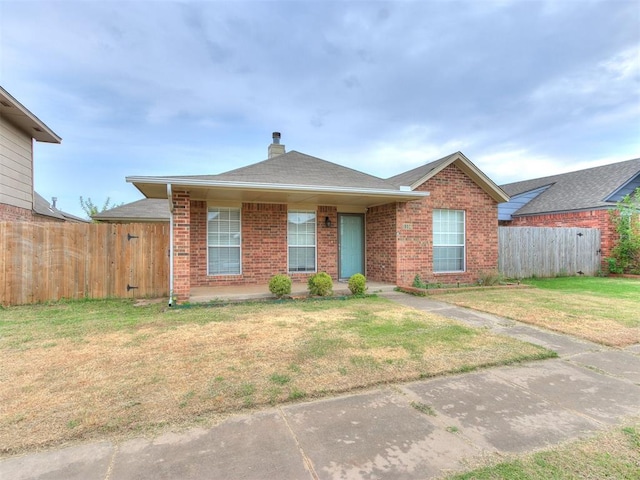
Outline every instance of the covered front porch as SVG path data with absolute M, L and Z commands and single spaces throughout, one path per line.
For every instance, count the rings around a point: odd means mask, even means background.
M 273 298 L 274 296 L 269 292 L 268 285 L 243 285 L 239 286 L 207 286 L 191 287 L 190 292 L 189 303 L 204 303 L 214 301 L 233 301 L 255 299 Z M 371 294 L 375 293 L 393 291 L 396 285 L 388 283 L 371 281 L 367 281 L 367 293 Z M 308 292 L 307 283 L 297 282 L 292 284 L 292 296 L 305 296 Z M 347 282 L 334 282 L 333 289 L 335 295 L 350 295 Z

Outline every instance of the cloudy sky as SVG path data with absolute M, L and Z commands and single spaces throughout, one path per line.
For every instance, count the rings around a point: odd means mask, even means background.
M 60 209 L 82 215 L 78 197 L 129 203 L 142 195 L 124 179 L 129 175 L 215 174 L 265 159 L 272 131 L 280 131 L 286 147 L 385 178 L 460 150 L 498 184 L 640 157 L 640 0 L 332 1 L 62 1 L 0 0 L 0 84 L 64 139 L 61 145 L 35 144 L 35 189 L 46 198 L 57 196 Z

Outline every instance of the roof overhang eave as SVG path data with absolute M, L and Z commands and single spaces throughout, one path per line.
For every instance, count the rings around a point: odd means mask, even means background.
M 171 184 L 173 189 L 184 187 L 188 189 L 191 187 L 213 189 L 277 192 L 306 193 L 313 194 L 337 194 L 346 196 L 375 197 L 382 200 L 397 201 L 407 201 L 418 200 L 428 196 L 430 192 L 418 191 L 409 191 L 345 187 L 283 184 L 270 184 L 250 182 L 231 182 L 193 179 L 186 180 L 167 177 L 126 177 L 126 181 L 133 184 L 144 193 L 140 186 L 145 184 L 164 185 Z
M 62 139 L 49 127 L 23 105 L 8 92 L 4 88 L 0 87 L 0 100 L 6 108 L 2 113 L 4 117 L 16 124 L 23 129 L 37 141 L 48 143 L 61 143 Z

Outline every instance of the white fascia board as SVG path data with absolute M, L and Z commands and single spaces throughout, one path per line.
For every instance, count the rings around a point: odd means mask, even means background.
M 205 180 L 190 179 L 185 181 L 174 178 L 158 177 L 126 177 L 126 181 L 130 183 L 165 184 L 170 184 L 174 187 L 178 186 L 209 187 L 270 191 L 289 191 L 319 193 L 338 193 L 356 195 L 406 197 L 408 199 L 417 199 L 429 196 L 430 192 L 416 191 L 409 191 L 344 187 L 277 184 L 245 182 L 232 182 Z

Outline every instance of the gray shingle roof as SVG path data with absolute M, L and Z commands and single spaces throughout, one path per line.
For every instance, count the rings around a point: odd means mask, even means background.
M 58 219 L 64 222 L 65 218 L 61 213 L 56 210 L 58 209 L 53 209 L 47 200 L 36 192 L 34 190 L 34 195 L 33 210 L 36 214 L 50 217 Z
M 357 188 L 362 188 L 398 190 L 395 184 L 374 176 L 305 154 L 295 151 L 290 152 L 250 165 L 216 175 L 206 175 L 165 177 L 176 181 L 192 179 L 217 181 L 246 182 L 267 184 Z
M 640 158 L 573 172 L 506 184 L 501 187 L 508 195 L 512 196 L 527 192 L 550 184 L 549 188 L 514 213 L 514 215 L 525 215 L 566 211 L 595 209 L 612 207 L 613 203 L 605 201 L 609 196 L 622 186 L 640 174 Z
M 152 199 L 146 198 L 119 206 L 94 215 L 92 218 L 99 221 L 169 221 L 170 216 L 169 209 L 169 205 L 167 199 Z
M 67 221 L 77 223 L 87 223 L 87 220 L 76 216 L 53 207 L 46 199 L 34 191 L 34 197 L 33 210 L 36 214 L 53 218 L 63 221 Z
M 387 179 L 387 181 L 399 187 L 402 186 L 410 186 L 427 175 L 432 171 L 458 154 L 458 151 L 440 159 L 399 174 Z

